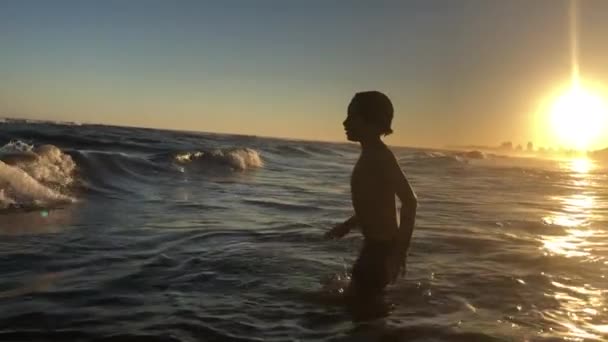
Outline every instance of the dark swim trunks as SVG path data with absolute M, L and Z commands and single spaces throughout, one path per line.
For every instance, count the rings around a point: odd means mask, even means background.
M 394 247 L 394 242 L 390 241 L 383 241 L 365 240 L 359 256 L 353 267 L 352 274 L 352 282 L 351 286 L 358 296 L 375 296 L 381 294 L 390 281 L 387 267 L 387 263 L 389 259 L 391 252 Z

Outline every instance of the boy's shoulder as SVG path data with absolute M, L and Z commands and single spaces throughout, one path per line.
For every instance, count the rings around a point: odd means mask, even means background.
M 372 163 L 372 162 L 382 166 L 386 166 L 388 164 L 392 164 L 397 162 L 396 158 L 392 151 L 387 146 L 383 146 L 373 150 L 373 152 L 369 153 L 368 156 L 369 157 L 368 162 Z

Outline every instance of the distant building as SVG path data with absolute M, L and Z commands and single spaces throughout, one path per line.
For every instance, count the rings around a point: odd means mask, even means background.
M 504 142 L 500 144 L 500 148 L 502 149 L 509 150 L 513 149 L 513 145 L 511 141 L 506 141 L 508 142 Z

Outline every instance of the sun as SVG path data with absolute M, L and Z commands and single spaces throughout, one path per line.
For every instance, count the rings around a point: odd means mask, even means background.
M 550 106 L 549 111 L 549 116 L 551 128 L 556 141 L 560 146 L 571 149 L 580 150 L 586 150 L 594 146 L 603 135 L 608 115 L 608 108 L 603 98 L 597 93 L 583 87 L 581 84 L 574 83 L 559 95 L 555 99 Z

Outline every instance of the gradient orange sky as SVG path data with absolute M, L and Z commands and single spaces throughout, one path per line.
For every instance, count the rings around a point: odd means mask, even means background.
M 357 91 L 376 89 L 389 94 L 395 106 L 394 134 L 386 140 L 394 145 L 431 146 L 479 144 L 495 145 L 507 139 L 519 144 L 539 140 L 535 128 L 535 113 L 542 98 L 569 79 L 571 65 L 567 0 L 386 1 L 374 2 L 351 1 L 282 3 L 274 1 L 228 1 L 209 5 L 198 1 L 150 1 L 0 1 L 0 116 L 235 133 L 335 141 L 345 140 L 341 123 L 352 95 Z M 583 0 L 579 2 L 579 63 L 582 77 L 608 83 L 608 48 L 604 42 L 608 34 L 608 0 Z

